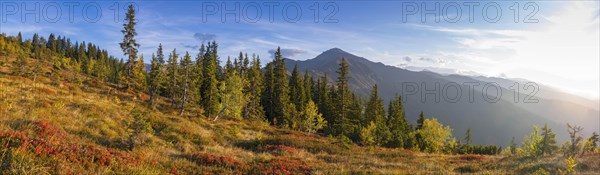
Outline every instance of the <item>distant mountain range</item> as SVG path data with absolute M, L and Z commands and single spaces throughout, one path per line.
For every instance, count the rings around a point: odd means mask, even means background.
M 577 124 L 583 127 L 586 135 L 599 130 L 600 124 L 599 102 L 563 92 L 556 89 L 538 83 L 536 93 L 525 104 L 525 98 L 536 89 L 525 80 L 516 80 L 492 77 L 453 75 L 444 75 L 428 71 L 417 72 L 370 61 L 365 58 L 354 55 L 337 48 L 333 48 L 324 52 L 313 59 L 298 61 L 290 59 L 286 59 L 286 67 L 291 71 L 296 63 L 300 71 L 307 70 L 315 76 L 321 76 L 327 74 L 332 83 L 338 76 L 336 72 L 341 58 L 347 59 L 350 66 L 350 86 L 353 91 L 366 99 L 373 85 L 378 84 L 380 96 L 387 102 L 397 94 L 403 94 L 407 120 L 414 124 L 419 112 L 423 111 L 427 117 L 435 117 L 440 121 L 452 127 L 454 136 L 460 139 L 464 138 L 464 134 L 469 127 L 472 131 L 472 139 L 475 144 L 487 144 L 508 145 L 513 136 L 519 144 L 523 137 L 532 131 L 533 124 L 541 127 L 545 124 L 553 128 L 560 142 L 566 140 L 568 136 L 565 123 Z M 423 93 L 437 90 L 438 96 Z M 513 90 L 517 87 L 521 90 L 517 93 Z M 515 102 L 515 94 L 518 94 L 518 102 Z M 499 88 L 502 94 L 498 95 Z M 471 91 L 467 85 L 471 85 Z

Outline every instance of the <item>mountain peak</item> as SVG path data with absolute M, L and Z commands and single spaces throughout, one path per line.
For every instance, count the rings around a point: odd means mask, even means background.
M 337 53 L 342 52 L 346 52 L 341 49 L 336 47 L 335 47 L 333 48 L 332 48 L 324 52 L 339 52 Z

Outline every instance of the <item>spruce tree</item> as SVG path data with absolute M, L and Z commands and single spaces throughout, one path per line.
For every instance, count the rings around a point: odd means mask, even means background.
M 247 73 L 247 80 L 248 84 L 247 88 L 246 93 L 248 97 L 248 102 L 245 108 L 243 117 L 247 119 L 264 120 L 265 113 L 261 104 L 263 85 L 264 78 L 261 72 L 261 66 L 259 58 L 258 58 L 253 55 L 251 66 Z
M 471 143 L 471 130 L 469 127 L 466 132 L 465 141 L 466 145 L 470 145 Z
M 545 124 L 541 132 L 542 139 L 539 145 L 540 147 L 541 155 L 547 154 L 551 154 L 556 150 L 558 149 L 556 138 L 556 134 Z
M 273 89 L 273 110 L 274 116 L 277 122 L 275 124 L 282 126 L 289 126 L 293 123 L 292 115 L 295 110 L 291 110 L 293 105 L 290 103 L 289 90 L 288 83 L 287 70 L 285 66 L 285 61 L 282 57 L 280 48 L 278 47 L 275 53 L 274 66 Z
M 222 105 L 223 106 L 221 110 L 224 111 L 225 116 L 229 118 L 238 120 L 242 119 L 242 112 L 243 108 L 246 104 L 247 100 L 245 95 L 243 93 L 244 82 L 242 77 L 236 72 L 238 71 L 234 69 L 227 72 L 225 81 L 222 85 L 223 92 Z
M 264 109 L 266 116 L 268 120 L 271 124 L 275 124 L 274 122 L 275 118 L 274 105 L 274 93 L 273 95 L 274 89 L 274 85 L 273 87 L 274 81 L 274 63 L 272 62 L 266 65 L 265 69 L 263 87 L 263 93 L 261 97 L 261 103 Z
M 326 126 L 327 122 L 318 111 L 318 109 L 315 103 L 311 100 L 309 100 L 307 104 L 303 110 L 302 126 L 303 130 L 309 134 L 317 132 L 320 129 Z
M 404 109 L 401 96 L 397 96 L 391 100 L 388 106 L 388 126 L 392 135 L 392 137 L 388 146 L 393 147 L 400 147 L 407 148 L 411 146 L 412 144 L 410 139 L 409 134 L 412 130 L 412 126 L 406 121 L 404 114 Z
M 23 41 L 21 32 L 18 32 L 17 38 L 16 38 L 19 45 L 23 44 Z
M 130 84 L 133 80 L 135 64 L 137 59 L 138 48 L 141 46 L 135 41 L 137 40 L 134 38 L 137 34 L 135 29 L 135 25 L 137 24 L 135 17 L 135 10 L 133 5 L 129 5 L 125 20 L 127 21 L 124 25 L 123 23 L 124 28 L 121 32 L 124 34 L 123 41 L 120 45 L 121 49 L 123 50 L 124 54 L 128 56 L 127 67 L 127 77 L 126 79 Z
M 214 41 L 208 44 L 205 55 L 203 61 L 203 72 L 202 70 L 203 81 L 202 85 L 200 89 L 202 99 L 201 102 L 201 106 L 203 107 L 205 116 L 210 118 L 217 114 L 219 109 L 219 105 L 218 96 L 219 98 L 217 72 L 219 68 L 217 61 L 217 51 L 218 45 Z
M 306 99 L 305 94 L 306 93 L 304 89 L 304 82 L 302 78 L 300 77 L 297 64 L 296 64 L 292 72 L 289 84 L 290 90 L 290 98 L 292 102 L 293 102 L 297 109 L 301 110 L 304 109 L 304 103 Z
M 516 154 L 517 145 L 515 141 L 515 137 L 512 137 L 510 149 L 511 154 Z
M 175 107 L 177 101 L 176 101 L 178 93 L 177 93 L 179 89 L 178 84 L 179 76 L 178 55 L 175 48 L 169 56 L 168 61 L 166 68 L 166 77 L 168 78 L 167 87 L 167 94 L 170 99 L 171 103 L 171 107 Z
M 136 61 L 133 71 L 132 83 L 133 87 L 139 90 L 146 90 L 147 88 L 147 81 L 146 83 L 147 78 L 146 71 L 145 72 L 146 67 L 143 61 L 144 60 L 143 55 Z
M 339 64 L 339 68 L 337 72 L 339 76 L 336 81 L 337 85 L 337 103 L 336 109 L 337 109 L 336 113 L 338 118 L 337 119 L 339 123 L 343 122 L 347 115 L 347 110 L 350 103 L 350 99 L 351 93 L 349 89 L 349 85 L 348 82 L 350 78 L 349 76 L 350 72 L 350 69 L 348 63 L 345 58 L 342 58 Z
M 312 77 L 309 73 L 308 70 L 305 69 L 303 81 L 304 85 L 304 102 L 305 104 L 309 102 L 308 101 L 312 100 L 315 101 L 311 98 L 313 98 L 312 89 L 314 82 L 312 81 L 314 81 Z
M 337 135 L 335 128 L 333 127 L 336 121 L 334 121 L 335 118 L 333 114 L 332 103 L 333 102 L 330 94 L 328 81 L 327 74 L 325 74 L 317 81 L 317 85 L 315 97 L 317 105 L 319 109 L 319 112 L 322 113 L 325 119 L 328 123 L 328 126 L 326 130 L 327 134 Z
M 424 141 L 423 137 L 418 131 L 422 129 L 423 129 L 424 121 L 427 119 L 425 119 L 423 111 L 422 110 L 417 121 L 417 125 L 415 134 L 416 146 L 422 151 L 424 151 L 426 147 L 426 143 L 424 143 Z
M 377 85 L 374 85 L 371 92 L 371 95 L 366 105 L 365 113 L 365 117 L 368 123 L 374 122 L 376 126 L 375 132 L 376 138 L 376 145 L 386 145 L 391 138 L 391 134 L 387 125 L 387 121 L 385 115 L 383 100 L 378 96 L 378 90 Z
M 155 107 L 155 101 L 156 99 L 159 95 L 159 91 L 165 79 L 164 68 L 164 56 L 163 51 L 162 44 L 159 44 L 159 46 L 157 50 L 156 55 L 153 54 L 151 62 L 151 69 L 149 75 L 149 79 L 148 84 L 150 97 L 149 102 L 150 109 Z
M 191 89 L 194 89 L 194 85 L 192 73 L 193 69 L 193 64 L 189 52 L 186 52 L 186 53 L 180 63 L 180 81 L 177 82 L 179 83 L 180 101 L 179 112 L 182 116 L 185 111 L 185 109 L 188 104 L 190 100 Z
M 419 115 L 419 117 L 417 121 L 417 125 L 416 130 L 418 130 L 422 128 L 423 127 L 423 123 L 425 119 L 423 111 L 421 111 Z

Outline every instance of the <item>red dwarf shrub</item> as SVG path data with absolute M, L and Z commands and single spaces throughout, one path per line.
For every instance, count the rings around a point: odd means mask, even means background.
M 280 155 L 278 156 L 285 155 L 293 155 L 298 153 L 298 150 L 292 147 L 287 146 L 283 145 L 272 145 L 268 144 L 270 145 L 265 145 L 262 149 L 263 152 L 268 152 L 274 155 Z
M 249 173 L 252 174 L 275 175 L 279 175 L 283 174 L 287 175 L 298 174 L 312 174 L 312 170 L 308 166 L 306 163 L 300 160 L 287 158 L 276 158 L 268 160 L 256 161 L 253 167 Z
M 224 156 L 218 156 L 205 153 L 199 153 L 191 155 L 187 158 L 199 165 L 208 166 L 214 166 L 228 169 L 233 170 L 242 170 L 246 167 L 243 163 L 236 160 L 230 157 Z

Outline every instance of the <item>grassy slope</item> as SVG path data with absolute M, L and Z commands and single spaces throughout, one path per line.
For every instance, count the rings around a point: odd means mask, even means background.
M 78 83 L 66 80 L 72 74 L 67 69 L 61 72 L 64 81 L 59 85 L 53 84 L 49 78 L 50 66 L 43 66 L 44 75 L 34 81 L 30 78 L 10 75 L 10 63 L 0 65 L 0 144 L 0 174 L 46 174 L 87 173 L 164 174 L 254 174 L 258 173 L 287 174 L 342 174 L 372 172 L 379 174 L 447 173 L 458 173 L 462 172 L 503 174 L 530 173 L 542 168 L 550 172 L 566 167 L 563 156 L 552 156 L 534 160 L 524 158 L 503 156 L 455 155 L 430 154 L 398 149 L 373 148 L 369 149 L 353 145 L 347 146 L 333 139 L 320 136 L 309 136 L 303 133 L 281 129 L 264 124 L 222 119 L 214 122 L 196 114 L 200 109 L 195 109 L 183 116 L 178 116 L 163 99 L 158 111 L 148 113 L 145 117 L 154 130 L 141 136 L 141 143 L 130 152 L 127 142 L 130 134 L 129 126 L 133 119 L 131 112 L 144 109 L 143 100 L 148 98 L 145 93 L 119 90 L 115 86 L 78 74 L 82 81 Z M 594 173 L 600 170 L 600 154 L 592 154 L 578 160 L 577 171 L 581 173 Z M 13 57 L 2 57 L 0 60 L 14 60 Z

